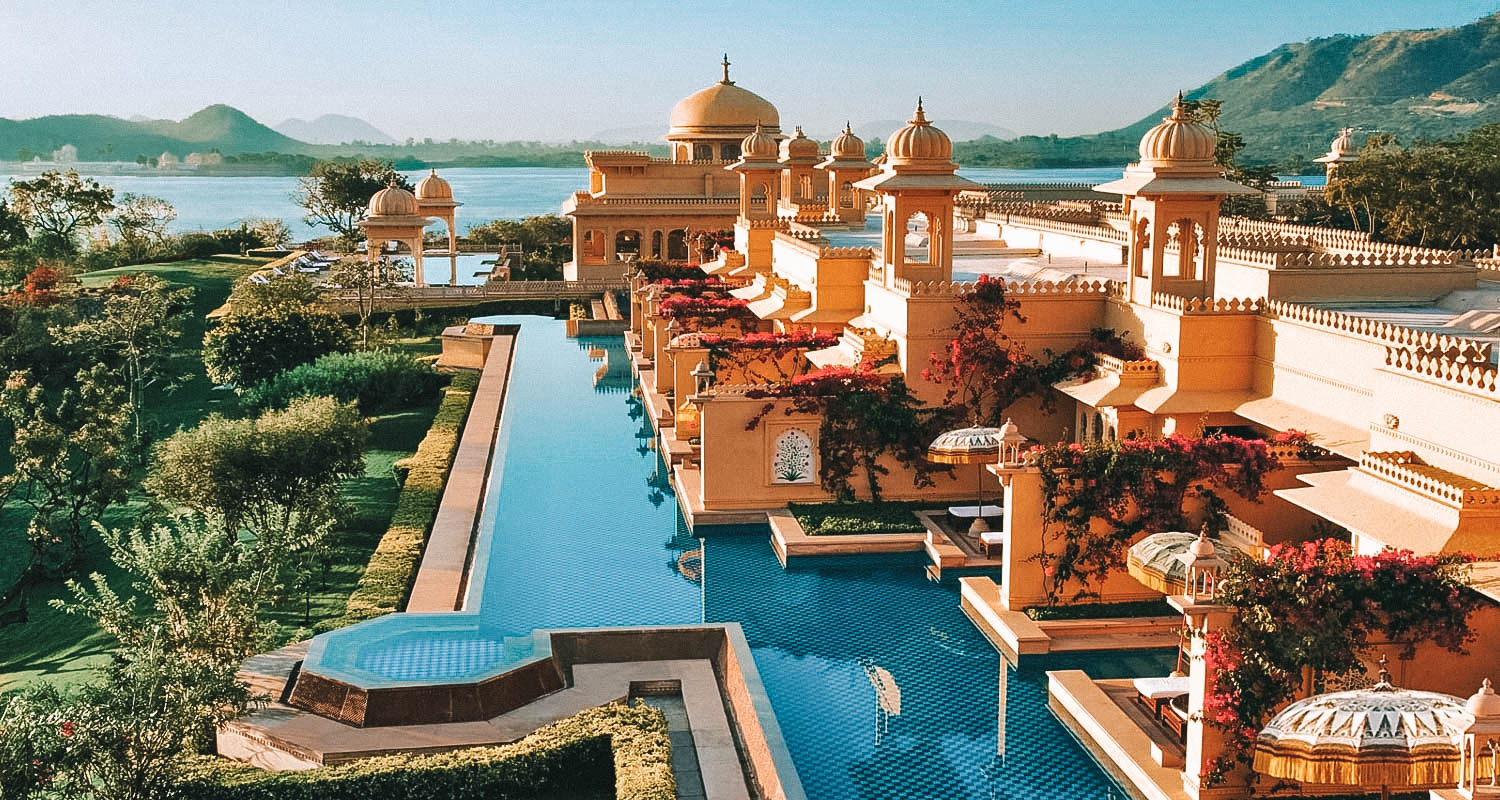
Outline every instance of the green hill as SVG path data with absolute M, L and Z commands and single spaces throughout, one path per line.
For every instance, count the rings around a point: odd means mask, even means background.
M 1418 138 L 1447 138 L 1481 125 L 1500 123 L 1500 16 L 1499 12 L 1463 26 L 1445 29 L 1396 31 L 1364 36 L 1340 35 L 1284 45 L 1237 66 L 1185 94 L 1189 99 L 1214 98 L 1223 102 L 1222 128 L 1244 135 L 1247 160 L 1266 163 L 1312 157 L 1325 151 L 1341 127 L 1354 127 L 1362 133 L 1387 132 L 1406 143 Z M 1013 140 L 980 140 L 956 146 L 959 163 L 1013 166 L 1111 165 L 1134 159 L 1138 138 L 1167 112 L 1165 106 L 1130 126 L 1087 137 L 1024 137 Z
M 215 148 L 225 154 L 253 152 L 311 153 L 318 148 L 280 134 L 228 105 L 212 105 L 180 121 L 161 120 L 131 121 L 105 115 L 56 115 L 24 120 L 0 119 L 0 159 L 29 160 L 28 152 L 47 158 L 53 150 L 65 144 L 77 146 L 81 160 L 133 160 L 138 155 L 156 156 L 168 151 L 179 157 Z

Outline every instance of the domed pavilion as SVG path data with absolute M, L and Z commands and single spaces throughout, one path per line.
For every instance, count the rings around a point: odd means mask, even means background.
M 423 215 L 422 208 L 417 196 L 399 185 L 393 175 L 387 187 L 372 196 L 364 217 L 356 223 L 365 234 L 367 243 L 367 259 L 376 262 L 382 255 L 387 242 L 397 242 L 408 247 L 415 262 L 414 279 L 417 286 L 424 286 L 423 263 L 423 231 L 433 220 Z

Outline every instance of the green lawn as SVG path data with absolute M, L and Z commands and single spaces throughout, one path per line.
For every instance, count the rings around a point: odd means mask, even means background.
M 343 615 L 346 601 L 387 524 L 398 494 L 391 463 L 412 453 L 422 439 L 436 409 L 435 401 L 430 407 L 377 417 L 372 423 L 364 475 L 349 482 L 343 494 L 350 510 L 346 526 L 334 535 L 332 560 L 326 583 L 317 586 L 312 596 L 310 619 L 304 597 L 289 598 L 273 615 L 283 637 L 318 621 Z M 61 581 L 49 581 L 34 587 L 29 597 L 30 623 L 0 629 L 0 691 L 18 688 L 33 681 L 46 680 L 69 684 L 86 680 L 108 659 L 110 643 L 86 618 L 65 615 L 50 608 L 47 601 L 69 595 Z M 123 273 L 153 273 L 174 284 L 196 288 L 193 313 L 186 326 L 182 342 L 196 351 L 208 324 L 203 316 L 225 302 L 234 280 L 266 261 L 262 259 L 224 256 L 206 259 L 130 267 L 87 274 L 82 279 L 87 286 L 107 284 Z M 181 428 L 190 427 L 214 411 L 235 412 L 233 394 L 213 387 L 196 358 L 196 374 L 176 391 L 149 396 L 148 413 L 155 422 L 155 437 L 162 438 Z M 24 558 L 26 513 L 13 505 L 0 510 L 0 586 L 10 586 Z M 102 543 L 95 539 L 88 544 L 80 574 L 100 572 L 116 587 L 124 588 L 129 580 L 110 563 Z M 138 493 L 128 504 L 109 511 L 102 523 L 114 529 L 135 525 L 147 502 Z M 398 341 L 395 346 L 418 355 L 434 354 L 441 346 L 433 336 Z

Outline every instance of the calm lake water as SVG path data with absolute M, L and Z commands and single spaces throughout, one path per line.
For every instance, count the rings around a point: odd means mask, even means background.
M 264 177 L 200 177 L 188 175 L 145 176 L 141 175 L 98 176 L 98 181 L 114 187 L 118 193 L 136 193 L 163 198 L 175 206 L 179 214 L 172 228 L 179 232 L 223 228 L 250 217 L 282 219 L 291 229 L 295 239 L 324 233 L 303 223 L 301 209 L 293 199 L 298 179 L 290 176 Z M 455 198 L 463 204 L 458 210 L 457 224 L 460 230 L 498 218 L 512 219 L 559 212 L 562 202 L 570 193 L 587 187 L 587 168 L 470 168 L 441 170 L 441 175 L 452 184 Z M 961 175 L 983 183 L 1099 183 L 1119 177 L 1122 168 L 1033 169 L 976 168 L 959 170 Z M 404 173 L 415 182 L 425 171 Z M 11 179 L 31 176 L 0 176 L 6 186 Z M 1321 177 L 1303 181 L 1322 183 Z

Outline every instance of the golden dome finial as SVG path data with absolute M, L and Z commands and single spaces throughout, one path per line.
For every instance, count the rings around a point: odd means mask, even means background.
M 922 97 L 919 95 L 914 117 L 909 123 L 917 125 L 925 125 L 930 124 L 925 115 Z
M 731 85 L 734 83 L 729 76 L 729 69 L 731 62 L 727 59 L 727 51 L 723 56 L 722 65 L 723 71 L 722 84 Z

